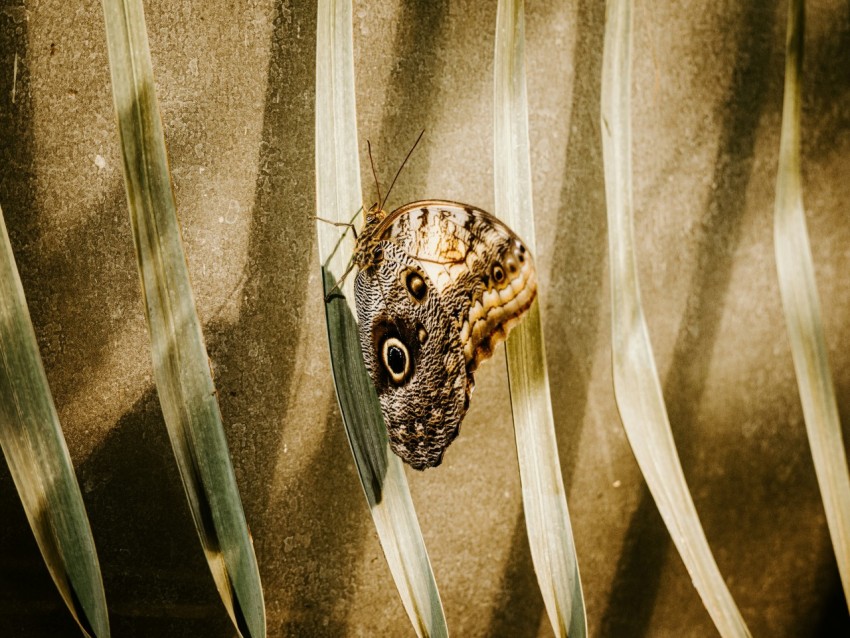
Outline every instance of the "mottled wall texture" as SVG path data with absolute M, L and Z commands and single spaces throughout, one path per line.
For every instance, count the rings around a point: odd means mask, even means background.
M 316 6 L 310 0 L 146 1 L 149 36 L 187 258 L 219 390 L 226 431 L 262 574 L 271 636 L 383 636 L 412 634 L 375 534 L 343 431 L 329 370 L 314 225 L 314 114 Z M 681 462 L 719 566 L 754 635 L 776 637 L 849 635 L 848 621 L 804 428 L 776 279 L 772 237 L 772 212 L 781 112 L 786 2 L 638 2 L 635 15 L 633 107 L 636 228 L 643 300 Z M 50 383 L 93 527 L 115 636 L 231 637 L 232 631 L 199 548 L 158 405 L 124 191 L 100 5 L 96 0 L 1 0 L 0 5 L 0 197 Z M 557 433 L 592 636 L 712 636 L 715 631 L 671 542 L 631 454 L 613 399 L 605 209 L 598 116 L 604 17 L 603 0 L 528 1 L 527 54 L 538 267 Z M 383 179 L 393 173 L 420 129 L 427 132 L 394 191 L 391 205 L 425 197 L 454 199 L 493 209 L 492 81 L 495 1 L 354 0 L 354 29 L 359 133 L 366 176 L 365 140 L 370 138 Z M 550 636 L 531 564 L 525 531 L 502 350 L 482 368 L 464 429 L 440 468 L 409 477 L 451 630 L 455 636 Z M 850 424 L 850 220 L 850 5 L 844 0 L 818 0 L 807 4 L 803 163 L 810 234 L 841 413 Z M 5 464 L 0 464 L 0 636 L 77 636 L 37 551 Z

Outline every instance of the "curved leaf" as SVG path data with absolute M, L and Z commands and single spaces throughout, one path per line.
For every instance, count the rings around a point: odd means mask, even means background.
M 140 0 L 103 0 L 113 91 L 122 150 L 126 190 L 150 337 L 155 380 L 168 432 L 196 527 L 219 594 L 240 635 L 261 638 L 266 634 L 265 610 L 259 572 L 230 459 L 204 341 L 196 312 L 179 230 L 153 76 L 142 4 Z
M 527 530 L 533 563 L 548 615 L 556 635 L 582 637 L 587 634 L 586 617 L 580 578 L 559 459 L 550 394 L 539 304 L 535 301 L 527 315 L 512 331 L 506 343 L 510 390 Z M 534 249 L 534 232 L 524 49 L 524 9 L 522 0 L 498 0 L 494 73 L 494 163 L 496 212 Z

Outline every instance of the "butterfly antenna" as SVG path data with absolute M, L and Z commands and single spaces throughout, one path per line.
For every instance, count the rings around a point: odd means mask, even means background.
M 371 144 L 369 140 L 367 140 L 367 146 L 370 163 L 372 172 L 376 187 L 378 197 L 378 201 L 381 202 L 381 196 L 380 187 L 372 155 L 371 148 Z
M 383 205 L 388 199 L 391 191 L 394 185 L 402 170 L 418 144 L 424 134 L 425 130 L 423 129 L 420 133 L 398 170 L 387 192 L 386 198 L 382 200 L 379 208 L 383 209 Z

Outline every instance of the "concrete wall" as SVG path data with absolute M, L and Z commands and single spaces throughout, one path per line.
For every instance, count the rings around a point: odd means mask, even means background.
M 263 577 L 271 636 L 411 635 L 354 473 L 330 378 L 314 232 L 314 131 L 315 5 L 303 0 L 200 1 L 146 2 L 149 34 L 188 262 L 213 364 L 234 464 Z M 643 300 L 681 461 L 717 561 L 752 632 L 759 636 L 847 635 L 848 621 L 805 434 L 776 282 L 772 237 L 772 212 L 781 107 L 785 5 L 758 1 L 636 3 L 633 106 L 636 230 Z M 116 636 L 232 636 L 197 542 L 157 403 L 125 198 L 99 2 L 5 0 L 0 8 L 0 197 L 48 375 L 92 523 Z M 598 116 L 604 9 L 600 0 L 528 3 L 527 20 L 530 123 L 541 298 L 560 451 L 592 636 L 707 636 L 715 632 L 646 490 L 622 430 L 612 392 L 605 212 Z M 365 197 L 372 197 L 364 141 L 370 138 L 385 182 L 421 128 L 427 133 L 397 185 L 391 204 L 435 196 L 492 208 L 492 64 L 495 2 L 356 2 L 354 8 L 356 72 Z M 500 353 L 480 370 L 469 415 L 442 468 L 409 477 L 450 626 L 455 636 L 550 636 L 526 541 L 503 359 Z M 806 37 L 803 167 L 811 238 L 840 410 L 850 419 L 850 222 L 850 10 L 843 0 L 810 3 Z M 0 464 L 0 634 L 6 636 L 78 635 L 43 566 L 4 464 Z

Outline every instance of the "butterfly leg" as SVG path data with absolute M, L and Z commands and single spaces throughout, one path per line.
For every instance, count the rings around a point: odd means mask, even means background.
M 348 230 L 351 229 L 355 240 L 356 241 L 358 237 L 353 222 L 363 209 L 362 205 L 349 222 L 339 222 L 331 220 L 314 215 L 313 218 L 319 221 L 338 227 L 346 227 L 347 230 L 340 237 L 324 264 L 326 268 L 340 246 Z M 346 274 L 351 268 L 350 264 L 346 271 Z
M 353 234 L 355 240 L 357 240 L 357 233 L 356 228 L 354 224 L 350 222 L 340 222 L 334 221 L 318 216 L 314 216 L 314 219 L 324 222 L 337 227 L 345 227 L 351 230 Z
M 313 216 L 317 220 L 338 227 L 345 227 L 346 230 L 337 242 L 326 261 L 323 267 L 327 267 L 336 252 L 349 229 L 352 231 L 355 241 L 357 241 L 358 237 L 356 228 L 353 222 L 364 209 L 362 205 L 355 213 L 349 222 L 340 222 L 331 220 L 317 216 Z M 326 304 L 335 297 L 345 297 L 341 293 L 341 288 L 348 275 L 354 267 L 354 256 L 352 255 L 344 272 L 324 298 Z

